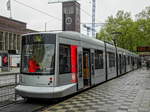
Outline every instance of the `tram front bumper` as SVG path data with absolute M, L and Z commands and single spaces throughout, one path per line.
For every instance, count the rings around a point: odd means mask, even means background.
M 27 98 L 25 97 L 30 98 L 58 98 L 66 96 L 75 92 L 76 92 L 76 84 L 69 84 L 67 85 L 55 87 L 38 87 L 30 86 L 18 85 L 15 89 L 16 93 L 21 96 Z

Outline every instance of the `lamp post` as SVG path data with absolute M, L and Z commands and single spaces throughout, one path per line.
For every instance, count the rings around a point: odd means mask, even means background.
M 113 32 L 111 33 L 112 35 L 112 40 L 113 40 L 116 52 L 116 71 L 118 77 L 118 57 L 117 46 L 116 39 L 117 35 L 121 35 L 123 33 L 119 32 Z
M 103 41 L 104 43 L 104 51 L 105 63 L 105 78 L 107 82 L 108 77 L 108 73 L 107 68 L 108 70 L 107 65 L 107 47 L 106 42 L 107 44 L 106 39 L 106 35 L 104 35 Z M 104 33 L 107 34 L 107 32 L 105 30 Z
M 106 38 L 104 36 L 104 43 L 105 55 L 105 70 L 106 78 L 105 76 L 107 82 L 108 77 L 107 64 L 107 51 Z

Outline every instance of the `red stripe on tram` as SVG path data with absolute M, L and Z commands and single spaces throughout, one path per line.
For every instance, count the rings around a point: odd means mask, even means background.
M 72 78 L 71 82 L 76 83 L 77 81 L 77 46 L 73 45 L 71 45 L 71 66 Z

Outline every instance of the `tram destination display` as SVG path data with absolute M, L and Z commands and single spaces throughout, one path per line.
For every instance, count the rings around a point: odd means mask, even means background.
M 150 46 L 140 46 L 138 47 L 137 48 L 137 52 L 150 52 Z

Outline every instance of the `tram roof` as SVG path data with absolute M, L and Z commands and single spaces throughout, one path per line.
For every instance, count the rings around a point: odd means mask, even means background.
M 53 32 L 39 32 L 24 34 L 27 35 L 42 34 L 55 34 L 63 38 L 66 38 L 80 41 L 87 42 L 91 44 L 97 45 L 104 46 L 104 42 L 95 38 L 91 37 L 88 36 L 77 32 L 69 31 L 55 31 Z M 137 55 L 134 53 L 119 47 L 117 47 L 117 49 L 123 52 L 126 52 L 127 54 L 127 52 L 133 55 Z M 115 46 L 108 43 L 106 43 L 107 45 L 107 47 L 112 48 L 113 48 L 114 50 Z
M 83 41 L 93 44 L 100 45 L 104 45 L 104 42 L 102 41 L 88 36 L 77 32 L 69 31 L 56 31 L 54 32 L 39 32 L 24 34 L 23 36 L 27 35 L 42 34 L 55 34 L 63 38 L 73 39 L 74 40 Z
M 104 42 L 100 40 L 96 39 L 92 37 L 90 37 L 86 35 L 76 32 L 68 31 L 64 31 L 57 34 L 61 37 L 62 37 L 66 38 L 67 36 L 67 38 L 76 40 L 83 41 L 93 44 L 102 45 L 104 45 Z

